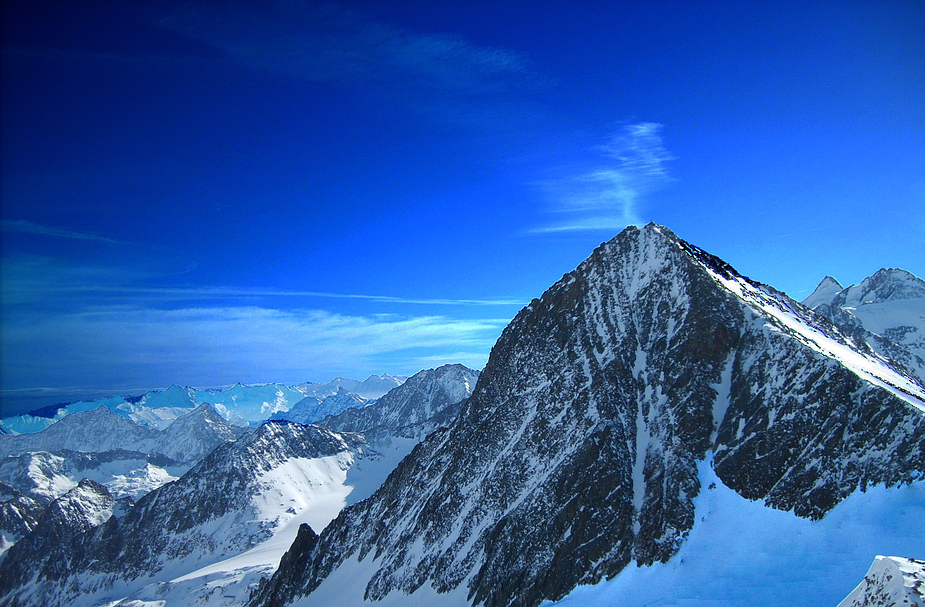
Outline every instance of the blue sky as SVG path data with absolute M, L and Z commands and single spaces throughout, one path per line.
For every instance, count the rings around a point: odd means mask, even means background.
M 497 335 L 520 308 L 628 224 L 657 221 L 751 276 L 802 300 L 827 273 L 847 286 L 883 267 L 901 267 L 925 277 L 925 8 L 920 2 L 442 2 L 55 2 L 14 0 L 3 5 L 2 72 L 2 414 L 76 398 L 184 384 L 203 387 L 241 382 L 326 381 L 337 375 L 406 374 L 450 361 L 481 367 Z

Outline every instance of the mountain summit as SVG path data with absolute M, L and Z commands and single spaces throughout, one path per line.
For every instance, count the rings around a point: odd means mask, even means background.
M 903 366 L 902 371 L 915 376 L 921 384 L 925 384 L 925 281 L 904 270 L 892 268 L 880 270 L 857 285 L 843 288 L 830 277 L 826 277 L 812 294 L 803 303 L 818 313 L 827 316 L 844 332 L 853 336 L 858 340 L 866 342 L 878 352 Z
M 521 311 L 500 336 L 472 394 L 451 426 L 428 435 L 370 498 L 348 508 L 319 535 L 305 525 L 272 579 L 253 593 L 251 605 L 322 604 L 336 594 L 343 606 L 428 589 L 434 598 L 497 606 L 531 606 L 564 597 L 575 587 L 615 576 L 632 562 L 644 565 L 672 558 L 695 523 L 692 500 L 701 490 L 697 464 L 709 459 L 722 482 L 742 496 L 816 520 L 850 494 L 871 484 L 909 483 L 925 473 L 925 391 L 868 346 L 780 292 L 742 276 L 726 263 L 677 237 L 665 227 L 651 224 L 624 230 Z

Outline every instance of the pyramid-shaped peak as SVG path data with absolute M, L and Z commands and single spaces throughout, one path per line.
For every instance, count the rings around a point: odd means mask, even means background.
M 802 303 L 809 308 L 813 309 L 822 304 L 830 304 L 837 294 L 843 290 L 842 285 L 834 278 L 830 276 L 826 276 L 817 286 L 811 295 L 804 299 Z

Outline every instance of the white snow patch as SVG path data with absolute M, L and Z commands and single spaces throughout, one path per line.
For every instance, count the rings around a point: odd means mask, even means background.
M 267 487 L 254 501 L 260 520 L 273 521 L 280 525 L 287 523 L 298 513 L 305 512 L 305 521 L 318 533 L 332 521 L 346 504 L 346 498 L 353 488 L 346 485 L 346 471 L 353 463 L 353 453 L 344 451 L 337 454 L 320 458 L 291 458 L 260 477 L 258 482 Z

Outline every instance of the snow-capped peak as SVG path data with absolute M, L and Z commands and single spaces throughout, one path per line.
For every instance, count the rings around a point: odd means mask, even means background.
M 843 290 L 842 285 L 837 280 L 830 276 L 826 276 L 819 284 L 810 296 L 809 296 L 801 302 L 810 309 L 814 309 L 821 304 L 826 304 L 831 303 L 837 293 Z
M 910 558 L 882 556 L 877 555 L 864 579 L 837 607 L 911 606 L 925 604 L 925 561 Z
M 842 305 L 851 306 L 901 300 L 925 299 L 925 282 L 911 273 L 901 269 L 892 268 L 878 270 L 875 274 L 865 279 L 858 285 L 847 288 Z

